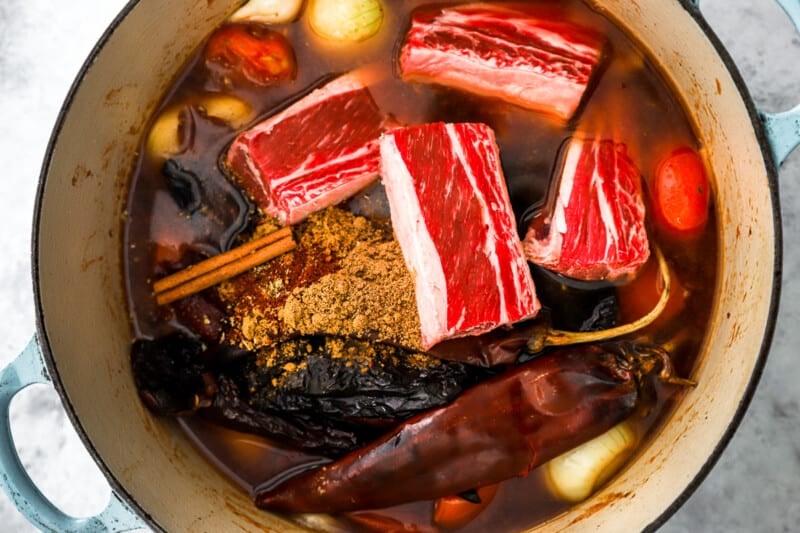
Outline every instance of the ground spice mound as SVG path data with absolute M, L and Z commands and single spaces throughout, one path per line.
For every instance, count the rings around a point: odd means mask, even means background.
M 342 260 L 359 244 L 393 240 L 392 230 L 388 220 L 369 219 L 338 208 L 328 208 L 310 216 L 306 222 L 298 226 L 299 246 L 306 248 L 329 252 Z
M 302 333 L 298 328 L 307 326 L 304 313 L 294 308 L 287 313 L 285 308 L 290 296 L 294 302 L 304 289 L 309 289 L 310 306 L 326 306 L 327 313 L 318 317 L 332 331 L 316 328 L 315 333 L 355 335 L 366 330 L 364 320 L 371 321 L 378 313 L 375 305 L 384 306 L 386 294 L 397 297 L 404 292 L 403 305 L 381 311 L 380 326 L 373 333 L 383 332 L 385 338 L 401 340 L 413 347 L 420 345 L 418 339 L 415 345 L 408 329 L 413 327 L 417 337 L 419 329 L 412 282 L 404 264 L 388 221 L 368 219 L 337 208 L 329 208 L 312 215 L 293 230 L 297 246 L 295 250 L 220 285 L 216 290 L 228 314 L 221 342 L 248 350 L 254 350 Z M 380 301 L 370 302 L 364 297 L 358 297 L 368 311 L 364 316 L 352 310 L 352 292 L 364 291 Z M 348 273 L 336 279 L 338 300 L 332 300 L 327 276 L 344 270 Z M 387 278 L 402 284 L 389 292 L 376 291 L 375 285 L 387 284 Z M 389 323 L 403 326 L 400 333 L 390 332 Z M 317 283 L 323 284 L 320 290 L 312 289 Z M 417 321 L 414 326 L 409 326 L 409 321 Z
M 421 350 L 420 325 L 416 307 L 413 279 L 407 269 L 398 242 L 393 240 L 377 244 L 358 244 L 341 263 L 341 269 L 304 288 L 295 289 L 286 301 L 279 315 L 288 327 L 304 335 L 320 334 L 355 337 L 381 342 L 391 342 L 413 350 Z

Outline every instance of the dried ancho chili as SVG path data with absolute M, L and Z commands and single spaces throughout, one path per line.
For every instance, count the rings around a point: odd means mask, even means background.
M 618 304 L 615 287 L 609 282 L 587 282 L 573 279 L 537 266 L 532 266 L 531 271 L 542 305 L 550 311 L 551 324 L 554 328 L 573 331 L 596 331 L 609 329 L 618 325 Z M 643 314 L 650 310 L 656 304 L 652 304 Z
M 464 364 L 442 361 L 424 354 L 410 352 L 393 346 L 335 337 L 314 336 L 292 339 L 250 355 L 225 370 L 220 378 L 220 395 L 215 399 L 211 416 L 219 422 L 237 429 L 251 431 L 302 449 L 331 456 L 339 456 L 377 437 L 389 428 L 408 418 L 451 401 L 481 377 L 477 370 L 469 370 Z
M 297 414 L 293 416 L 286 416 L 279 412 L 257 410 L 248 403 L 246 389 L 243 389 L 237 378 L 222 374 L 218 379 L 219 392 L 215 395 L 211 406 L 197 413 L 204 418 L 226 427 L 267 437 L 279 444 L 306 452 L 331 457 L 337 457 L 368 442 L 379 435 L 378 431 L 344 425 L 335 428 L 325 420 L 318 417 Z
M 369 442 L 400 422 L 425 411 L 445 405 L 467 389 L 488 376 L 488 371 L 383 344 L 338 337 L 315 336 L 295 338 L 255 352 L 228 353 L 226 358 L 205 348 L 200 342 L 182 335 L 175 335 L 155 341 L 139 341 L 133 351 L 133 368 L 143 400 L 156 412 L 166 415 L 185 415 L 193 412 L 230 428 L 262 435 L 277 443 L 336 458 Z
M 189 248 L 205 256 L 214 255 L 233 247 L 237 238 L 246 231 L 254 211 L 253 205 L 247 197 L 231 183 L 219 179 L 219 172 L 215 169 L 208 169 L 201 161 L 186 157 L 177 157 L 166 160 L 161 169 L 161 175 L 171 198 L 198 238 Z M 187 266 L 181 264 L 163 265 L 170 272 Z M 177 240 L 179 236 L 173 236 L 172 240 Z M 197 113 L 193 109 L 188 113 Z
M 445 361 L 420 353 L 409 352 L 386 344 L 374 344 L 352 339 L 316 336 L 295 339 L 261 351 L 244 376 L 250 392 L 250 404 L 260 410 L 271 410 L 287 413 L 302 413 L 347 421 L 372 421 L 372 425 L 388 425 L 451 401 L 469 385 L 475 382 L 477 371 L 468 369 L 465 365 Z
M 139 340 L 133 344 L 131 355 L 132 368 L 136 385 L 142 400 L 151 410 L 162 415 L 175 416 L 191 412 L 197 407 L 197 399 L 209 392 L 213 392 L 213 377 L 208 374 L 207 366 L 200 356 L 204 352 L 202 342 L 180 334 L 174 334 L 155 341 Z

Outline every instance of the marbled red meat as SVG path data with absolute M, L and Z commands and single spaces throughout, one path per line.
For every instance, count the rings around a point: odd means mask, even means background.
M 379 138 L 384 128 L 384 119 L 367 88 L 355 75 L 344 75 L 316 90 L 284 110 L 238 136 L 231 145 L 226 158 L 227 165 L 243 188 L 266 212 L 287 224 L 297 223 L 313 212 L 338 203 L 355 194 L 376 179 L 379 173 Z
M 601 58 L 605 40 L 600 33 L 565 20 L 563 11 L 556 6 L 487 3 L 450 7 L 424 8 L 414 13 L 411 26 L 400 52 L 400 70 L 404 80 L 439 84 L 490 97 L 496 97 L 526 108 L 546 113 L 563 120 L 571 118 L 580 104 L 590 79 Z
M 650 252 L 645 223 L 645 208 L 643 200 L 640 172 L 628 155 L 624 144 L 603 140 L 572 138 L 566 147 L 556 193 L 546 215 L 534 220 L 525 237 L 523 244 L 526 256 L 531 262 L 573 278 L 585 280 L 615 279 L 634 273 L 647 261 Z
M 391 130 L 381 140 L 382 176 L 388 196 L 393 226 L 407 265 L 415 279 L 415 290 L 423 343 L 426 349 L 448 338 L 483 333 L 536 315 L 540 306 L 523 252 L 502 171 L 494 133 L 488 126 L 481 124 L 435 124 Z

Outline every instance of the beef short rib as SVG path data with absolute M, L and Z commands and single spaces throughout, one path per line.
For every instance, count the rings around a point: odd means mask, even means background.
M 484 124 L 435 124 L 395 129 L 385 134 L 381 142 L 382 178 L 387 191 L 393 226 L 407 265 L 415 280 L 415 293 L 420 320 L 423 347 L 427 349 L 445 339 L 486 332 L 536 315 L 540 307 L 518 235 L 500 163 L 499 152 L 493 131 Z
M 565 145 L 562 158 L 561 175 L 554 184 L 550 205 L 531 223 L 523 243 L 526 256 L 531 262 L 569 277 L 584 280 L 613 280 L 635 273 L 647 261 L 650 252 L 645 224 L 645 208 L 642 196 L 640 172 L 627 154 L 625 145 L 609 140 L 582 139 L 575 137 Z
M 496 97 L 522 107 L 542 112 L 561 120 L 569 120 L 578 108 L 591 77 L 601 59 L 604 41 L 600 33 L 565 20 L 565 11 L 557 6 L 485 3 L 451 7 L 422 8 L 413 13 L 411 26 L 400 52 L 400 70 L 404 80 L 438 84 L 485 96 Z
M 287 224 L 295 224 L 313 212 L 338 203 L 350 197 L 377 179 L 379 172 L 379 138 L 384 128 L 384 120 L 368 89 L 354 74 L 342 76 L 315 90 L 289 107 L 239 135 L 232 144 L 226 156 L 226 164 L 245 191 L 270 215 Z

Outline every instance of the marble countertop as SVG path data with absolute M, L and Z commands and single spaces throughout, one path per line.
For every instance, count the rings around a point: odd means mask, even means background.
M 72 0 L 66 3 L 49 0 L 4 0 L 0 1 L 0 239 L 5 260 L 0 265 L 0 365 L 5 367 L 21 350 L 34 332 L 34 309 L 30 271 L 30 237 L 34 197 L 41 163 L 53 124 L 71 82 L 104 29 L 124 6 L 126 0 Z M 709 477 L 662 529 L 667 532 L 696 531 L 800 531 L 800 359 L 797 351 L 800 341 L 800 239 L 800 153 L 792 154 L 779 174 L 785 239 L 784 284 L 774 343 L 759 387 L 741 426 Z M 104 508 L 109 488 L 73 431 L 54 391 L 39 385 L 17 396 L 12 406 L 12 427 L 23 462 L 36 482 L 61 508 L 76 516 L 87 516 Z M 767 111 L 785 110 L 800 102 L 800 37 L 773 0 L 701 0 L 700 5 L 710 23 L 731 52 L 759 107 Z M 0 531 L 34 531 L 4 496 L 0 494 Z

